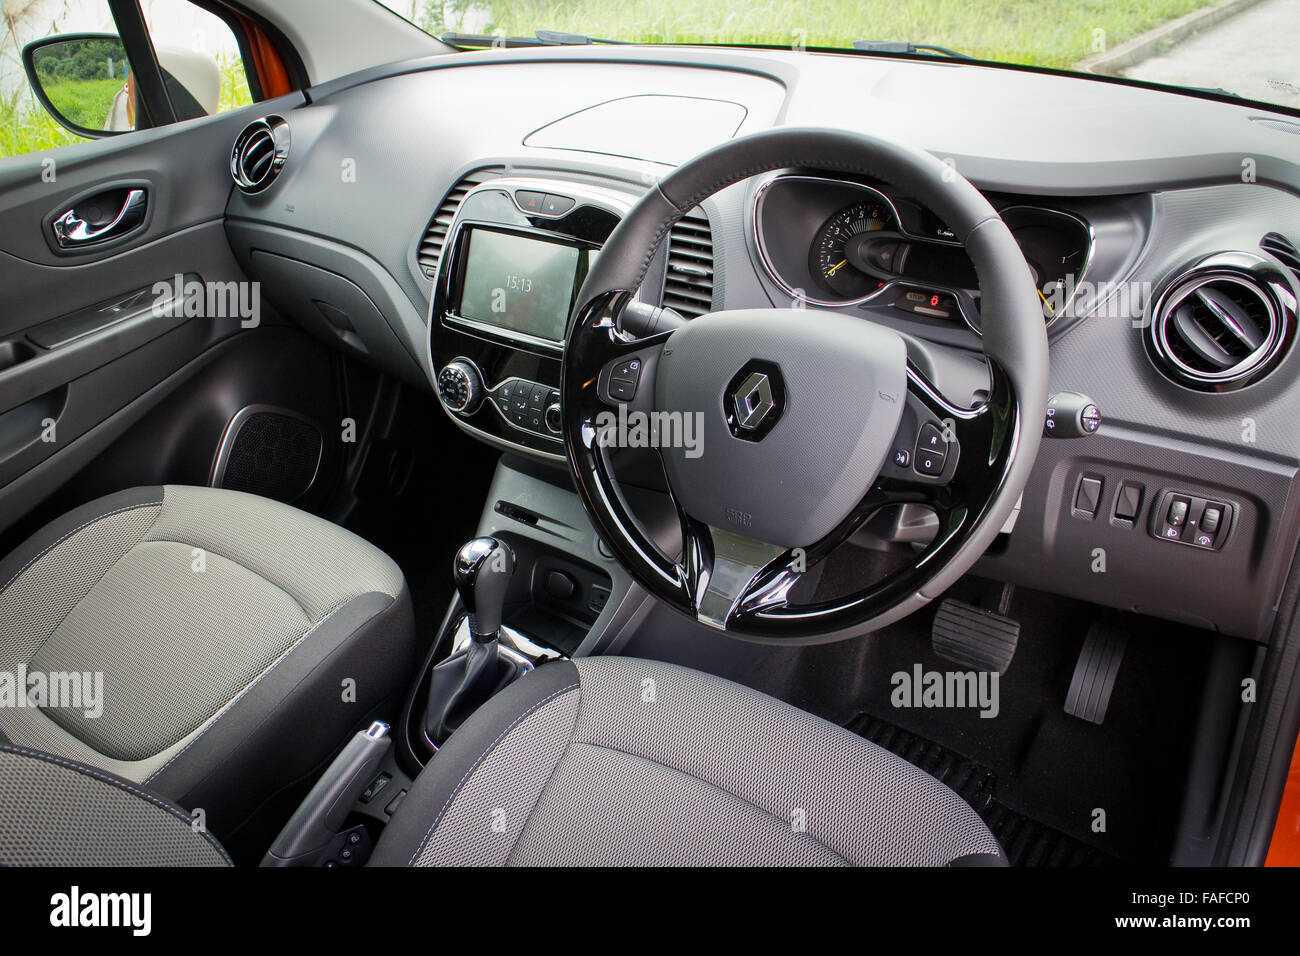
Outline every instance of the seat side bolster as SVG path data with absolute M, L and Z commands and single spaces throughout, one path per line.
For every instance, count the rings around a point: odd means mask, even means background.
M 141 486 L 112 494 L 87 503 L 60 516 L 39 529 L 9 554 L 0 559 L 0 592 L 17 577 L 20 571 L 31 564 L 43 553 L 73 532 L 92 523 L 102 517 L 126 509 L 159 504 L 164 498 L 163 488 L 159 486 Z
M 321 770 L 321 753 L 327 762 L 352 730 L 372 718 L 381 707 L 396 708 L 415 657 L 413 609 L 409 591 L 404 585 L 395 598 L 373 592 L 348 600 L 243 693 L 208 728 L 147 781 L 152 789 L 186 807 L 224 807 L 223 817 L 209 819 L 210 826 L 226 841 L 237 858 L 243 859 L 234 835 L 265 807 Z M 262 775 L 285 781 L 282 791 L 268 795 L 254 793 L 244 782 Z M 397 715 L 385 711 L 383 716 L 391 720 Z

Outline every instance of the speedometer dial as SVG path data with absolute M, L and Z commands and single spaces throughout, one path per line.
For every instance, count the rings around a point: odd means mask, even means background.
M 810 252 L 810 272 L 823 285 L 823 290 L 840 299 L 849 300 L 862 298 L 879 288 L 881 281 L 866 274 L 853 266 L 846 256 L 846 244 L 862 233 L 897 228 L 892 211 L 886 203 L 869 201 L 855 204 L 840 210 L 823 225 L 815 236 Z

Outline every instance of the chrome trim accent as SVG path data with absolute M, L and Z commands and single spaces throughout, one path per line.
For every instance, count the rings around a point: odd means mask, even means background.
M 141 188 L 134 188 L 129 190 L 122 206 L 112 221 L 101 226 L 92 227 L 84 220 L 77 217 L 75 210 L 70 208 L 54 221 L 51 226 L 60 247 L 67 248 L 79 245 L 107 241 L 116 237 L 111 233 L 123 220 L 141 204 L 147 201 L 146 191 Z M 137 223 L 130 228 L 135 228 L 141 223 Z M 132 230 L 126 229 L 123 234 Z
M 1162 362 L 1176 383 L 1193 386 L 1223 387 L 1252 378 L 1277 359 L 1288 340 L 1288 327 L 1295 321 L 1287 302 L 1278 297 L 1276 283 L 1286 278 L 1270 261 L 1252 252 L 1238 251 L 1217 254 L 1204 258 L 1166 282 L 1162 291 L 1151 306 L 1148 343 L 1159 366 Z M 1268 319 L 1268 327 L 1264 342 L 1238 363 L 1220 372 L 1206 372 L 1193 367 L 1176 356 L 1170 341 L 1169 328 L 1174 311 L 1190 297 L 1197 296 L 1239 341 L 1249 344 L 1242 329 L 1200 290 L 1219 283 L 1233 284 L 1252 295 L 1263 305 Z M 1271 280 L 1269 273 L 1277 274 Z
M 961 408 L 953 404 L 946 398 L 934 389 L 922 375 L 908 362 L 906 369 L 906 374 L 909 382 L 953 417 L 968 420 L 976 417 L 983 412 L 987 402 L 981 404 L 971 409 Z
M 566 658 L 560 652 L 538 643 L 515 629 L 503 624 L 499 630 L 498 641 L 499 651 L 532 669 L 540 662 Z M 455 654 L 467 647 L 471 640 L 467 616 L 462 614 L 456 626 L 456 632 L 451 653 Z
M 278 115 L 268 115 L 252 122 L 237 135 L 232 148 L 230 163 L 231 176 L 238 188 L 245 193 L 254 194 L 265 190 L 277 178 L 287 159 L 291 143 L 290 129 L 286 120 Z M 258 179 L 252 179 L 244 168 L 243 162 L 252 144 L 262 136 L 269 137 L 272 153 L 270 165 Z
M 453 406 L 444 399 L 440 388 L 435 389 L 439 398 L 448 409 L 457 414 L 472 414 L 477 408 L 474 401 L 483 397 L 477 394 L 478 388 L 474 382 L 476 377 L 480 383 L 484 378 L 473 361 L 462 357 L 451 361 L 435 374 L 435 386 L 444 373 L 451 372 L 459 374 L 465 385 L 466 397 L 465 403 L 458 407 Z

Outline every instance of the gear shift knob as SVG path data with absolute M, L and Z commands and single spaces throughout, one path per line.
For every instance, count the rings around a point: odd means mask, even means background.
M 479 537 L 468 542 L 459 551 L 454 562 L 454 578 L 462 602 L 468 614 L 470 632 L 475 641 L 486 642 L 496 640 L 500 628 L 505 597 L 515 568 L 515 555 L 508 545 L 494 537 Z

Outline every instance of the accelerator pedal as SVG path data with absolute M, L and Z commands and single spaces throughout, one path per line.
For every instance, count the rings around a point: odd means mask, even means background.
M 1127 637 L 1124 631 L 1113 625 L 1098 620 L 1091 625 L 1076 663 L 1064 710 L 1072 716 L 1098 725 L 1103 724 L 1127 642 Z
M 978 671 L 1004 673 L 1012 661 L 1017 646 L 1020 628 L 1019 622 L 1004 615 L 953 599 L 945 599 L 940 605 L 933 621 L 931 639 L 934 652 L 940 656 Z

